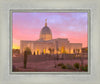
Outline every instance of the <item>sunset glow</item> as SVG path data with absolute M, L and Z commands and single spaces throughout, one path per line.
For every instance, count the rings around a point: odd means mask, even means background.
M 87 28 L 88 22 L 87 24 L 88 17 L 87 13 L 13 13 L 13 20 L 12 25 L 13 29 L 12 33 L 13 31 L 13 48 L 16 49 L 20 49 L 20 40 L 29 40 L 34 41 L 39 39 L 41 29 L 44 27 L 45 23 L 45 19 L 47 19 L 47 24 L 50 29 L 51 29 L 52 33 L 52 35 L 53 39 L 60 38 L 68 38 L 71 43 L 81 43 L 84 45 L 81 47 L 87 47 L 87 41 L 88 43 L 87 36 Z

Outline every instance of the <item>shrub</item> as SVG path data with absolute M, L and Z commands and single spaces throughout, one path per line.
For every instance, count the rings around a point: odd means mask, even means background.
M 80 70 L 83 71 L 84 71 L 84 66 L 82 65 L 80 65 Z
M 83 66 L 81 64 L 80 69 L 82 71 L 88 71 L 88 66 L 87 65 Z
M 88 71 L 88 65 L 85 65 L 84 67 L 84 71 Z
M 72 65 L 68 64 L 66 65 L 67 69 L 73 69 Z
M 64 64 L 63 63 L 59 63 L 58 66 L 63 66 Z
M 75 68 L 79 69 L 79 63 L 75 63 L 74 66 Z
M 17 67 L 14 65 L 12 67 L 12 71 L 17 72 L 15 71 L 19 71 Z
M 54 67 L 56 68 L 56 64 Z
M 62 69 L 66 69 L 68 68 L 64 65 L 62 65 L 61 67 Z
M 25 51 L 27 52 L 27 55 L 32 55 L 31 49 L 27 47 L 26 47 Z

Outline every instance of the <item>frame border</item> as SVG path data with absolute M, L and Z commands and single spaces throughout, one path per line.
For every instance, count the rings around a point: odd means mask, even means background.
M 91 10 L 89 9 L 10 9 L 9 12 L 9 34 L 10 32 L 9 37 L 9 73 L 13 75 L 15 74 L 18 75 L 24 74 L 27 75 L 31 75 L 35 74 L 40 75 L 40 74 L 51 75 L 56 75 L 54 74 L 59 75 L 90 75 L 91 73 Z M 88 25 L 87 28 L 88 26 L 87 32 L 88 30 L 87 34 L 88 32 L 87 38 L 88 36 L 88 72 L 12 72 L 12 13 L 14 12 L 18 13 L 16 12 L 23 12 L 21 13 L 25 12 L 29 12 L 27 13 L 34 12 L 42 12 L 40 13 L 45 12 L 60 12 L 58 13 L 62 12 L 60 13 L 65 12 L 69 12 L 67 13 L 71 12 L 71 13 L 75 12 L 80 13 L 84 12 L 88 13 L 88 22 L 87 20 Z

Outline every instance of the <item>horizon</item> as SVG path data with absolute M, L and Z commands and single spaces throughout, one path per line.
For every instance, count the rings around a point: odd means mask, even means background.
M 87 42 L 88 44 L 87 35 L 87 31 L 88 27 L 87 29 L 88 22 L 87 24 L 88 18 L 88 17 L 87 13 L 13 13 L 13 25 L 12 23 L 13 27 L 13 49 L 20 49 L 20 40 L 27 40 L 27 41 L 29 40 L 34 41 L 39 39 L 40 32 L 41 30 L 45 25 L 45 19 L 47 19 L 47 26 L 51 29 L 52 33 L 52 37 L 53 37 L 52 39 L 62 38 L 66 38 L 68 39 L 70 43 L 82 43 L 83 46 L 81 47 L 88 47 Z

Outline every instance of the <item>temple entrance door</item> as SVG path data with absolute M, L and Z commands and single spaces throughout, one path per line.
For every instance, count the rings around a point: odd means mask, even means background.
M 46 53 L 46 49 L 43 49 L 43 53 L 45 54 Z
M 65 47 L 63 45 L 61 48 L 61 53 L 65 53 Z

